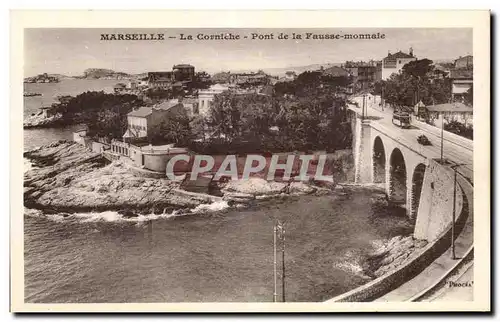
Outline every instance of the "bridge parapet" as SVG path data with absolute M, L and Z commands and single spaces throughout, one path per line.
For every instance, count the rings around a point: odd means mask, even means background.
M 390 127 L 373 120 L 363 120 L 355 113 L 351 113 L 351 123 L 353 130 L 353 152 L 356 166 L 355 177 L 355 183 L 383 183 L 390 202 L 399 204 L 406 209 L 407 215 L 415 221 L 415 237 L 430 241 L 437 237 L 451 220 L 453 189 L 453 179 L 449 169 L 433 160 L 434 155 L 424 147 L 401 136 L 400 129 Z M 457 194 L 456 212 L 460 213 L 462 206 L 462 198 L 460 193 Z

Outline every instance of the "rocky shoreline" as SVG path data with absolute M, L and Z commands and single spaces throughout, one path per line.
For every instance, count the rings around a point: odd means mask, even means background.
M 63 126 L 66 124 L 62 124 L 62 118 L 60 114 L 55 115 L 47 117 L 45 117 L 40 113 L 38 114 L 34 114 L 27 117 L 23 122 L 23 127 L 24 129 L 35 128 L 41 128 L 52 127 Z
M 24 174 L 24 199 L 25 207 L 41 210 L 45 213 L 67 213 L 95 211 L 96 212 L 113 210 L 127 216 L 136 216 L 142 213 L 154 213 L 192 208 L 218 200 L 224 200 L 230 203 L 247 203 L 252 201 L 286 195 L 310 194 L 326 188 L 315 188 L 299 182 L 290 184 L 270 182 L 261 179 L 241 180 L 237 182 L 231 182 L 220 186 L 224 196 L 220 197 L 182 191 L 179 182 L 145 177 L 130 169 L 131 165 L 120 161 L 109 162 L 98 153 L 93 153 L 75 142 L 60 141 L 24 153 L 24 157 L 32 163 L 33 167 Z

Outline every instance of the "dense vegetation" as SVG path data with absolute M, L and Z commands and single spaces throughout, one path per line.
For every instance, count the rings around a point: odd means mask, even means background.
M 467 126 L 459 122 L 455 121 L 450 121 L 452 122 L 446 123 L 444 124 L 444 128 L 445 130 L 450 132 L 464 137 L 472 140 L 473 138 L 473 127 L 471 126 Z
M 82 123 L 88 124 L 90 135 L 106 136 L 113 138 L 121 138 L 127 127 L 127 119 L 126 115 L 135 108 L 143 105 L 143 101 L 135 95 L 125 94 L 121 95 L 115 94 L 109 94 L 102 92 L 87 92 L 77 95 L 76 97 L 66 96 L 59 97 L 59 103 L 54 105 L 55 111 L 63 116 L 60 121 L 63 125 Z
M 303 151 L 320 150 L 332 151 L 349 147 L 351 142 L 350 126 L 345 121 L 345 103 L 343 99 L 335 95 L 337 88 L 348 83 L 347 79 L 324 78 L 320 72 L 307 72 L 302 74 L 294 82 L 279 83 L 275 85 L 273 95 L 248 94 L 243 95 L 232 92 L 225 92 L 216 96 L 210 109 L 209 116 L 206 120 L 196 120 L 196 124 L 192 124 L 192 134 L 199 139 L 192 149 L 210 153 L 216 153 L 224 151 L 231 151 L 240 153 L 290 151 L 297 150 Z M 204 139 L 207 131 L 211 139 Z
M 439 77 L 441 72 L 435 69 L 432 61 L 428 59 L 423 59 L 410 62 L 405 65 L 400 73 L 394 74 L 386 81 L 382 81 L 376 84 L 374 88 L 375 93 L 379 95 L 383 92 L 385 101 L 389 104 L 399 107 L 406 106 L 413 106 L 421 100 L 426 105 L 439 104 L 449 102 L 451 95 L 451 84 L 449 79 L 444 77 Z
M 336 95 L 338 88 L 346 85 L 350 80 L 343 78 L 334 78 L 324 77 L 320 72 L 304 72 L 293 82 L 279 83 L 267 95 L 259 94 L 238 94 L 232 91 L 216 95 L 207 117 L 198 116 L 191 118 L 184 116 L 175 117 L 160 125 L 150 138 L 150 143 L 175 143 L 179 146 L 186 146 L 198 152 L 211 153 L 238 153 L 323 150 L 332 151 L 349 147 L 351 143 L 350 125 L 345 122 L 345 100 Z M 84 123 L 88 125 L 90 135 L 106 136 L 110 138 L 121 138 L 127 127 L 127 115 L 133 108 L 182 95 L 181 93 L 164 90 L 151 90 L 147 90 L 144 100 L 134 95 L 107 94 L 103 92 L 87 92 L 74 97 L 67 96 L 59 98 L 59 103 L 53 107 L 63 116 L 61 122 L 65 124 Z

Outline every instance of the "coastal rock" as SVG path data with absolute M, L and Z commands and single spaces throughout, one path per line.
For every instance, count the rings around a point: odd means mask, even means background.
M 223 194 L 230 193 L 241 193 L 253 195 L 272 195 L 281 193 L 287 185 L 287 183 L 279 182 L 272 182 L 259 178 L 251 178 L 243 180 L 237 180 L 228 182 L 226 186 L 222 190 Z
M 285 196 L 289 194 L 296 195 L 300 195 L 313 193 L 319 189 L 302 182 L 279 182 L 269 181 L 259 178 L 249 178 L 251 179 L 230 181 L 226 185 L 221 191 L 230 198 L 253 199 L 257 198 L 261 200 L 267 198 L 263 196 Z
M 58 123 L 61 119 L 61 115 L 59 114 L 54 115 L 49 117 L 44 117 L 42 113 L 40 111 L 40 113 L 28 116 L 23 122 L 23 128 L 45 127 L 54 125 L 54 124 Z
M 171 206 L 180 208 L 193 207 L 209 201 L 178 193 L 174 189 L 178 188 L 178 183 L 163 179 L 144 178 L 131 171 L 128 165 L 118 162 L 109 163 L 100 154 L 92 153 L 82 146 L 72 142 L 62 141 L 49 145 L 27 152 L 23 155 L 39 167 L 26 172 L 24 177 L 25 193 L 25 206 L 33 208 L 58 210 L 70 212 L 96 210 L 117 210 L 127 208 L 140 209 L 163 208 Z
M 302 182 L 291 182 L 289 188 L 289 192 L 292 193 L 307 194 L 314 193 L 317 189 Z
M 373 252 L 369 254 L 363 265 L 365 274 L 374 277 L 379 277 L 396 268 L 404 264 L 409 260 L 418 254 L 421 249 L 428 243 L 424 240 L 420 240 L 416 239 L 412 236 L 395 236 L 381 246 Z

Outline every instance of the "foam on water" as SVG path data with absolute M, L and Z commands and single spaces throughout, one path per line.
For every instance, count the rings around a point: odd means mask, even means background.
M 75 218 L 84 223 L 91 222 L 133 222 L 140 223 L 150 221 L 150 220 L 165 219 L 183 215 L 180 210 L 174 210 L 173 212 L 169 213 L 164 212 L 160 214 L 155 214 L 153 213 L 145 215 L 141 214 L 135 217 L 126 217 L 122 215 L 115 211 L 96 212 L 86 213 L 78 213 L 71 216 Z
M 99 222 L 109 222 L 113 223 L 122 222 L 134 222 L 139 224 L 153 220 L 166 219 L 182 216 L 204 213 L 217 212 L 226 209 L 230 207 L 226 201 L 218 201 L 210 204 L 202 204 L 194 208 L 187 212 L 180 210 L 174 210 L 168 213 L 165 210 L 159 214 L 152 213 L 148 214 L 142 214 L 132 217 L 124 216 L 116 211 L 90 212 L 86 212 L 71 214 L 63 216 L 58 214 L 45 215 L 45 218 L 53 221 L 60 222 L 67 220 L 75 220 L 82 223 Z M 38 210 L 25 208 L 25 215 L 33 217 L 39 217 L 44 215 L 42 211 Z
M 212 212 L 221 211 L 230 207 L 227 202 L 228 201 L 221 200 L 223 201 L 217 201 L 210 204 L 201 204 L 192 209 L 191 212 L 197 214 L 195 213 L 199 213 Z
M 26 208 L 24 208 L 24 214 L 29 217 L 39 217 L 43 215 L 42 211 L 41 210 Z
M 355 252 L 351 250 L 347 250 L 343 257 L 340 261 L 333 264 L 334 267 L 341 270 L 355 275 L 364 279 L 371 279 L 369 276 L 365 275 L 363 268 L 361 264 L 362 258 L 361 254 Z
M 62 222 L 64 219 L 65 218 L 61 215 L 55 214 L 50 214 L 52 215 L 47 215 L 46 217 L 51 220 L 54 221 L 58 222 Z

